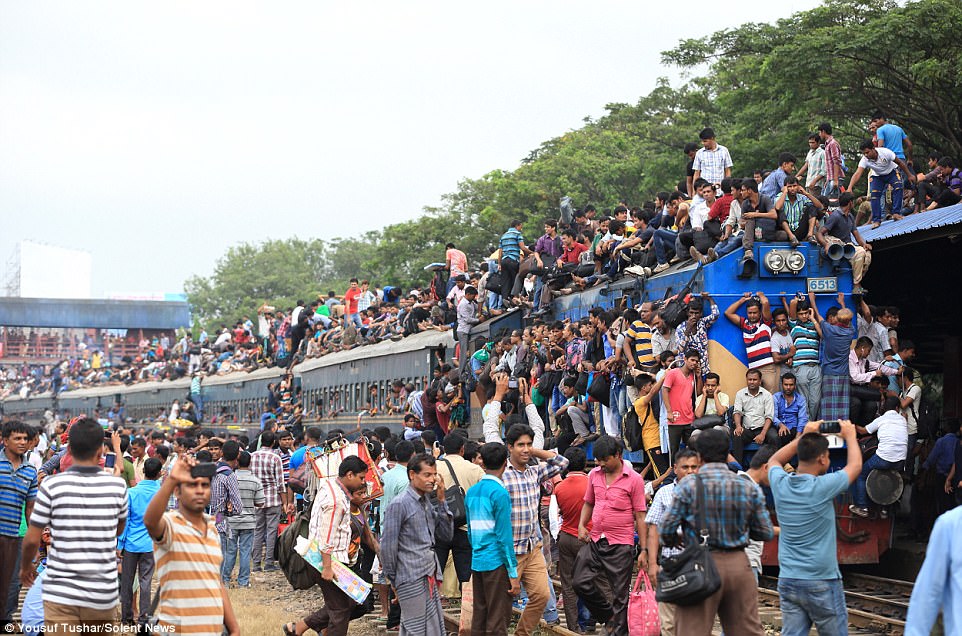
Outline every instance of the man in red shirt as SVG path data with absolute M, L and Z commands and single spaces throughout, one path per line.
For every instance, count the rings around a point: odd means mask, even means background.
M 701 376 L 697 372 L 700 366 L 701 355 L 697 350 L 691 349 L 685 352 L 685 360 L 683 366 L 668 370 L 665 376 L 662 389 L 662 403 L 666 405 L 669 437 L 669 449 L 670 455 L 673 459 L 682 441 L 686 442 L 692 431 L 691 425 L 694 420 L 694 397 L 697 393 L 697 383 Z
M 644 481 L 622 457 L 621 440 L 604 434 L 594 442 L 593 453 L 598 466 L 590 472 L 579 527 L 579 538 L 588 542 L 589 549 L 579 552 L 574 569 L 575 575 L 574 588 L 595 619 L 606 623 L 607 634 L 628 634 L 627 616 L 635 538 L 635 531 L 639 537 L 645 537 L 645 519 L 646 503 Z M 603 576 L 610 585 L 611 595 L 610 604 L 597 582 Z M 647 568 L 646 548 L 642 548 L 638 560 L 639 568 Z M 590 519 L 591 529 L 587 527 Z
M 358 330 L 362 329 L 363 325 L 358 310 L 358 302 L 362 292 L 357 278 L 351 278 L 349 289 L 345 292 L 344 299 L 346 319 L 353 321 Z
M 562 237 L 562 253 L 556 263 L 560 267 L 566 264 L 578 264 L 580 259 L 580 255 L 587 250 L 586 246 L 576 241 L 576 236 L 573 230 L 568 229 L 563 232 Z
M 578 537 L 578 529 L 589 477 L 584 471 L 586 464 L 586 454 L 580 447 L 569 447 L 564 454 L 569 462 L 568 472 L 562 482 L 555 487 L 553 494 L 557 503 L 562 522 L 557 539 L 559 554 L 559 565 L 558 570 L 561 582 L 567 628 L 574 630 L 575 626 L 586 627 L 578 624 L 578 598 L 573 587 L 573 569 L 575 560 L 583 544 Z M 587 527 L 590 531 L 590 520 Z

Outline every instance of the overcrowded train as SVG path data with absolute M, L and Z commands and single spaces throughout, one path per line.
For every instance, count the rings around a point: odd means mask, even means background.
M 708 292 L 722 309 L 747 292 L 763 292 L 776 307 L 781 298 L 814 291 L 821 315 L 836 302 L 839 292 L 850 298 L 852 287 L 851 268 L 841 253 L 830 259 L 814 244 L 805 243 L 794 249 L 787 243 L 758 243 L 754 248 L 754 266 L 747 268 L 740 250 L 703 266 L 686 260 L 655 276 L 632 275 L 554 299 L 546 318 L 581 320 L 592 307 L 615 308 L 666 299 L 679 294 Z M 306 420 L 316 419 L 326 427 L 354 426 L 371 401 L 372 386 L 382 402 L 396 379 L 423 388 L 439 364 L 455 350 L 451 332 L 427 331 L 396 341 L 390 341 L 310 359 L 292 368 L 295 390 L 300 391 Z M 3 415 L 40 422 L 49 408 L 73 414 L 109 409 L 114 403 L 124 403 L 127 417 L 144 421 L 154 420 L 176 400 L 186 399 L 190 379 L 76 390 L 61 394 L 56 404 L 48 394 L 29 398 L 11 397 L 0 403 Z M 203 386 L 205 418 L 216 414 L 219 423 L 211 428 L 238 429 L 256 428 L 266 402 L 268 384 L 279 382 L 286 372 L 278 368 L 267 368 L 205 379 Z M 875 563 L 892 546 L 894 519 L 863 519 L 852 516 L 840 499 L 837 506 L 838 550 L 840 564 Z M 732 396 L 744 385 L 747 360 L 740 330 L 722 318 L 710 329 L 708 351 L 712 369 L 722 377 L 721 389 Z M 478 337 L 494 337 L 522 325 L 521 311 L 513 311 L 477 326 Z M 870 494 L 879 503 L 892 503 L 900 494 L 901 480 L 877 480 L 880 485 Z M 839 439 L 832 449 L 833 470 L 844 465 L 845 451 Z M 766 565 L 777 565 L 777 542 L 768 542 L 763 559 Z M 400 418 L 377 415 L 369 425 L 386 422 L 397 428 Z M 475 434 L 480 437 L 479 416 L 474 415 Z

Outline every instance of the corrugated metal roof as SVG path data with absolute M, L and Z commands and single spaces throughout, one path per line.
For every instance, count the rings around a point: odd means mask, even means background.
M 0 325 L 26 327 L 123 329 L 175 329 L 181 327 L 189 327 L 191 323 L 189 305 L 185 302 L 78 299 L 57 299 L 8 297 L 0 299 Z
M 962 203 L 949 207 L 913 214 L 902 219 L 883 222 L 878 228 L 873 229 L 869 223 L 858 228 L 859 233 L 868 242 L 880 241 L 918 232 L 962 224 Z

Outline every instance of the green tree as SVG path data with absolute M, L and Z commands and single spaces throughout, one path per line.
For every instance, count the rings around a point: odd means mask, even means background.
M 310 301 L 318 295 L 320 279 L 327 277 L 325 244 L 319 240 L 288 239 L 267 241 L 261 244 L 244 243 L 230 248 L 224 256 L 218 260 L 213 274 L 209 277 L 193 276 L 185 282 L 185 289 L 197 326 L 215 327 L 222 323 L 231 324 L 246 314 L 252 318 L 258 307 L 265 302 L 282 307 L 293 306 L 297 300 Z
M 955 0 L 921 0 L 900 6 L 892 0 L 829 0 L 820 7 L 785 18 L 772 25 L 751 23 L 685 42 L 663 55 L 663 62 L 693 69 L 708 65 L 708 74 L 697 82 L 707 89 L 720 117 L 716 125 L 739 149 L 734 161 L 748 160 L 756 167 L 770 167 L 777 152 L 799 147 L 802 135 L 824 119 L 838 128 L 843 146 L 852 151 L 858 140 L 867 136 L 866 127 L 871 112 L 881 108 L 890 120 L 902 126 L 917 145 L 958 157 L 962 156 L 962 53 L 958 27 L 962 22 L 962 4 Z
M 238 246 L 227 253 L 211 278 L 191 278 L 186 287 L 199 319 L 228 320 L 253 311 L 264 300 L 282 304 L 329 289 L 342 291 L 350 277 L 368 278 L 375 284 L 413 285 L 427 283 L 426 264 L 443 260 L 445 243 L 454 242 L 475 265 L 494 250 L 512 218 L 524 220 L 526 237 L 532 244 L 546 218 L 558 218 L 560 197 L 570 196 L 578 208 L 590 203 L 604 210 L 624 200 L 635 206 L 662 190 L 672 190 L 685 175 L 684 144 L 697 140 L 699 130 L 710 125 L 733 155 L 735 176 L 748 176 L 756 169 L 772 169 L 779 152 L 791 151 L 801 158 L 807 149 L 806 135 L 822 121 L 829 121 L 850 158 L 864 136 L 870 113 L 879 108 L 904 129 L 917 146 L 916 155 L 931 149 L 962 159 L 962 40 L 958 34 L 962 16 L 960 0 L 918 0 L 901 6 L 892 0 L 828 0 L 822 5 L 770 24 L 750 23 L 684 42 L 662 55 L 663 62 L 697 74 L 679 88 L 662 79 L 634 104 L 607 104 L 605 115 L 543 143 L 511 170 L 495 169 L 477 178 L 464 178 L 438 207 L 426 208 L 421 216 L 352 238 L 337 238 L 326 243 L 293 241 Z

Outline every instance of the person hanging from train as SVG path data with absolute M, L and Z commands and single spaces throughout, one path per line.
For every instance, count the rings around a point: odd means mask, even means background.
M 762 384 L 771 395 L 778 390 L 778 368 L 772 354 L 772 316 L 769 300 L 763 292 L 759 291 L 754 294 L 746 291 L 743 296 L 731 304 L 725 311 L 726 318 L 741 330 L 747 356 L 749 369 L 757 369 L 762 377 Z M 744 303 L 746 307 L 746 317 L 743 318 L 736 313 Z

